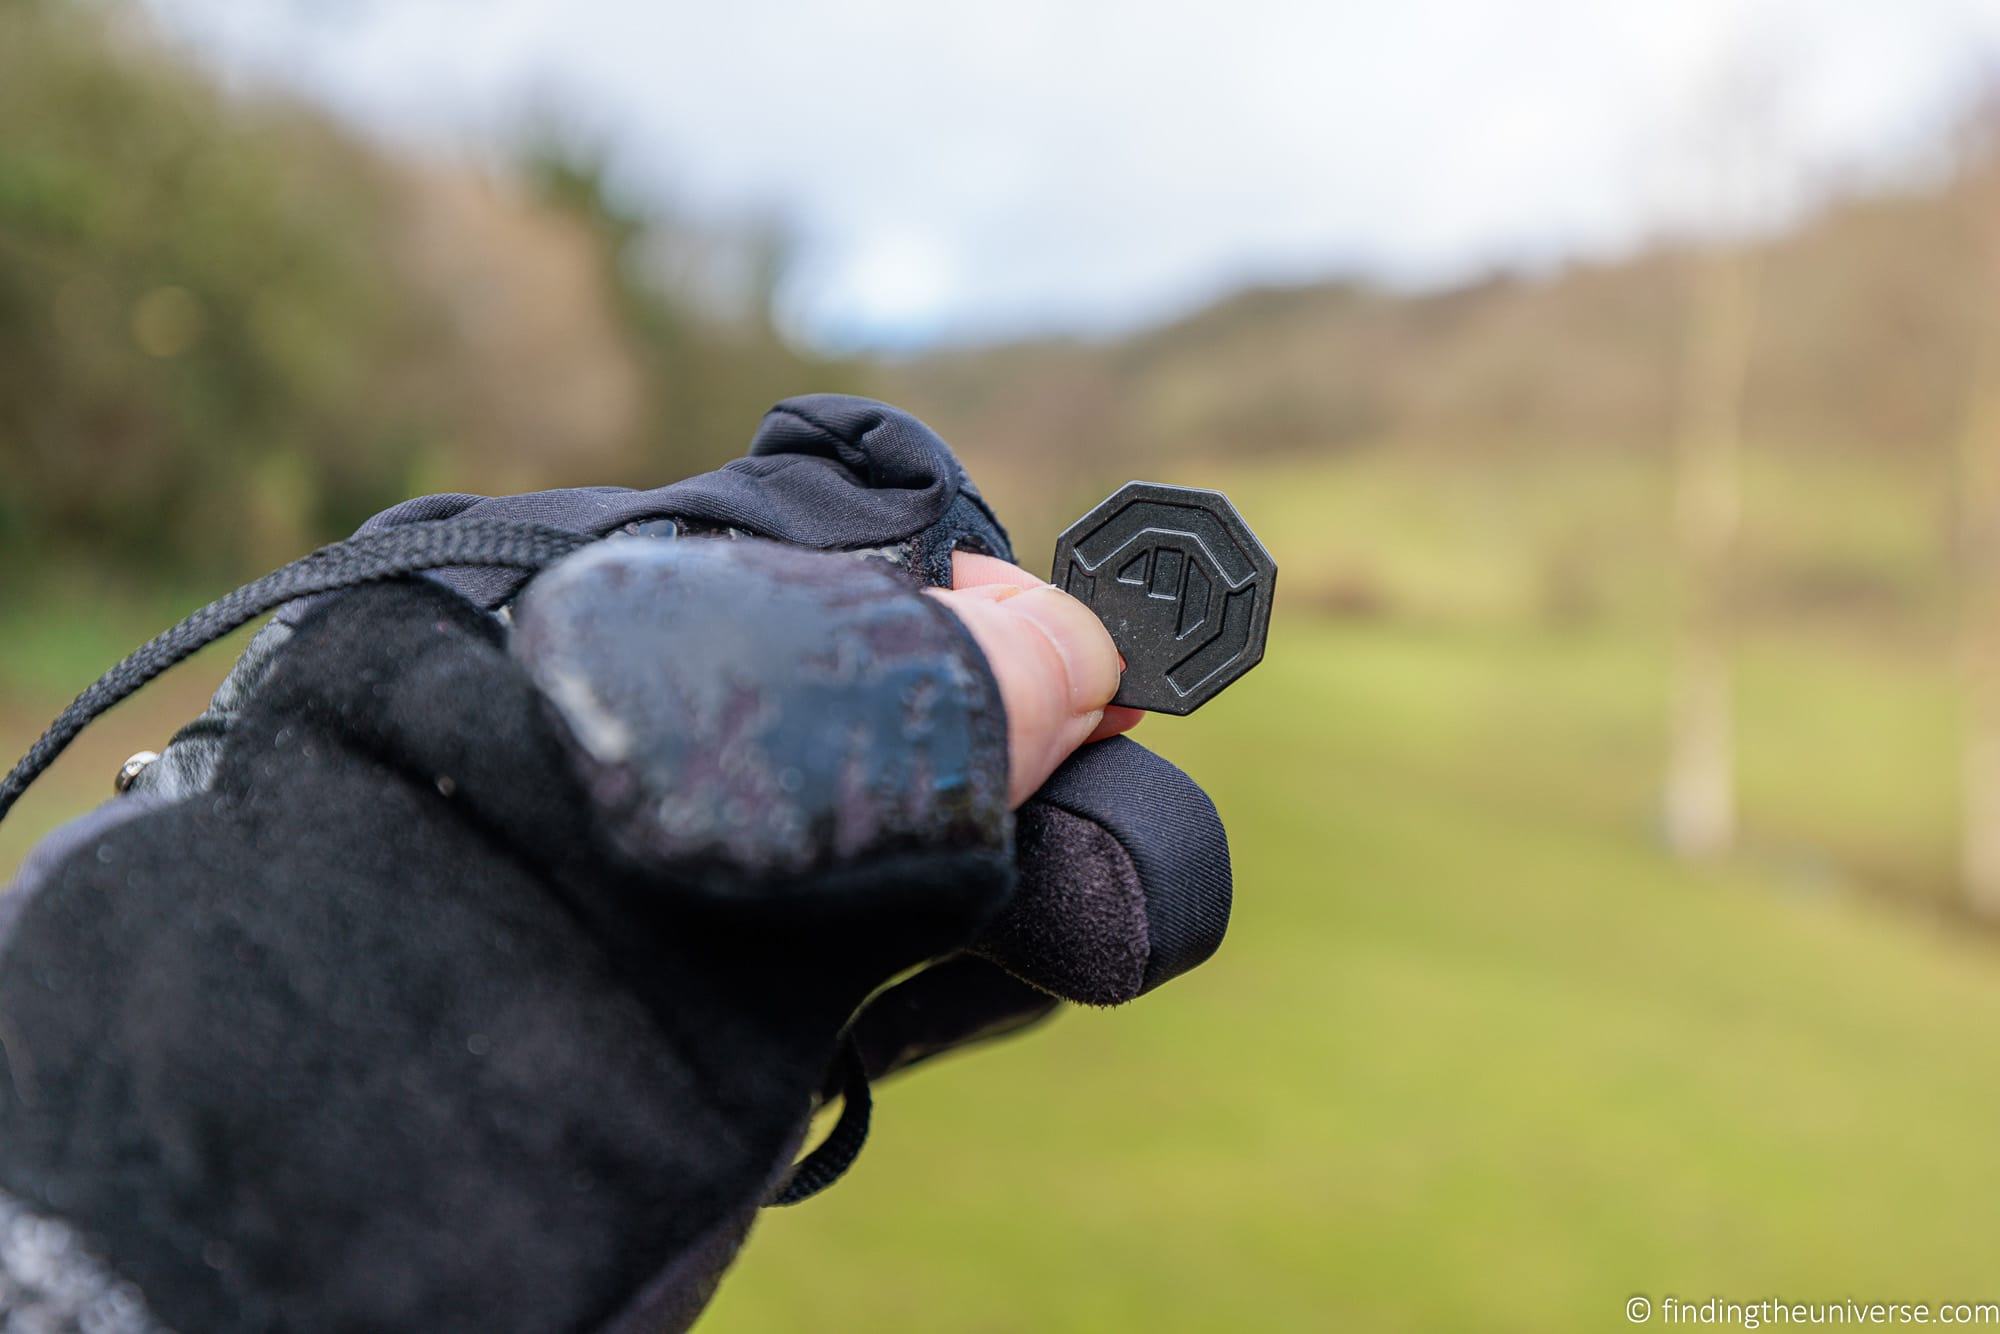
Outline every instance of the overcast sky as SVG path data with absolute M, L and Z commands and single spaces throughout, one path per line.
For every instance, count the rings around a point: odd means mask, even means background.
M 1034 331 L 1101 331 L 1159 317 L 1241 282 L 1366 269 L 1405 283 L 1445 282 L 1491 266 L 1620 248 L 1699 195 L 1691 168 L 1746 69 L 1769 72 L 1764 157 L 1789 164 L 1883 164 L 1933 135 L 1955 97 L 2000 51 L 2000 0 L 1376 0 L 1323 3 L 1246 0 L 1195 6 L 1159 0 L 1013 0 L 1003 5 L 927 0 L 716 0 L 699 6 L 656 0 L 151 0 L 170 26 L 236 77 L 279 82 L 325 100 L 388 137 L 453 147 L 489 145 L 532 106 L 558 105 L 612 141 L 629 179 L 709 217 L 751 212 L 785 218 L 804 241 L 804 261 L 786 297 L 792 323 L 825 344 L 897 346 Z

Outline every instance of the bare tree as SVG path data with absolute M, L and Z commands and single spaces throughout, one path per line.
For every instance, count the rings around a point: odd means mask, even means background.
M 1701 149 L 1705 179 L 1698 206 L 1701 238 L 1687 256 L 1687 312 L 1678 426 L 1673 456 L 1677 595 L 1663 817 L 1666 840 L 1674 854 L 1689 859 L 1713 858 L 1731 851 L 1737 832 L 1732 612 L 1733 569 L 1740 522 L 1744 411 L 1758 301 L 1760 249 L 1751 234 L 1769 219 L 1775 67 L 1754 58 L 1758 48 L 1746 45 L 1719 79 Z
M 1740 488 L 1743 407 L 1758 283 L 1753 254 L 1743 246 L 1725 241 L 1704 246 L 1690 257 L 1688 341 L 1674 469 L 1679 598 L 1674 654 L 1664 817 L 1667 840 L 1677 856 L 1709 858 L 1729 852 L 1736 834 L 1734 714 L 1731 674 L 1731 576 L 1741 511 Z
M 1966 284 L 1967 377 L 1956 454 L 1958 633 L 1963 695 L 1961 877 L 1967 904 L 1981 916 L 2000 917 L 2000 79 L 1992 79 L 1967 120 L 1960 141 L 1959 179 L 1973 280 Z

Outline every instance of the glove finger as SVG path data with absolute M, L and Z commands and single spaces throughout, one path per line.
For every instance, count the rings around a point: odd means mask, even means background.
M 1228 923 L 1233 891 L 1227 837 L 1210 798 L 1179 769 L 1126 737 L 1117 737 L 1079 749 L 1016 815 L 1017 890 L 1006 908 L 973 949 L 1051 995 L 1087 1004 L 1110 1005 L 1126 1002 L 1201 964 L 1219 947 Z

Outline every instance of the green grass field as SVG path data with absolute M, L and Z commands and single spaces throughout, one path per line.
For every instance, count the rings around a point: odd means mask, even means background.
M 1433 633 L 1291 624 L 1251 683 L 1182 727 L 1149 724 L 1153 739 L 1211 784 L 1229 821 L 1238 864 L 1237 916 L 1229 943 L 1212 965 L 1121 1013 L 1071 1012 L 1037 1036 L 910 1076 L 880 1092 L 875 1139 L 849 1181 L 821 1200 L 766 1218 L 707 1325 L 713 1331 L 795 1328 L 1552 1330 L 1618 1328 L 1628 1295 L 1994 1297 L 1990 1185 L 2000 1161 L 1990 1128 L 2000 1097 L 2000 952 L 1951 939 L 1909 912 L 1777 873 L 1680 871 L 1657 853 L 1644 814 L 1654 742 L 1638 711 L 1614 706 L 1603 657 Z
M 1809 495 L 1760 474 L 1751 489 L 1761 587 L 1862 589 L 1859 600 L 1791 597 L 1749 623 L 1740 669 L 1746 852 L 1731 864 L 1697 872 L 1666 859 L 1652 827 L 1666 692 L 1656 477 L 1637 464 L 1468 477 L 1448 463 L 1359 457 L 1289 470 L 1241 469 L 1229 486 L 1285 566 L 1270 661 L 1195 719 L 1150 721 L 1139 733 L 1209 784 L 1229 823 L 1237 861 L 1237 921 L 1216 961 L 1121 1013 L 1070 1012 L 1037 1034 L 915 1073 L 879 1090 L 875 1137 L 849 1179 L 818 1201 L 766 1215 L 703 1329 L 718 1332 L 786 1329 L 1547 1331 L 1623 1328 L 1627 1296 L 1895 1300 L 2000 1300 L 1989 1225 L 2000 1166 L 2000 944 L 1945 913 L 1954 825 L 1953 695 L 1937 606 L 1925 493 L 1863 472 L 1825 471 Z M 122 607 L 1 615 L 0 740 L 17 750 L 64 697 L 125 645 L 107 627 L 158 628 Z M 188 716 L 223 667 L 214 655 L 108 720 L 0 833 L 0 867 L 12 866 L 35 832 L 102 792 L 117 760 Z

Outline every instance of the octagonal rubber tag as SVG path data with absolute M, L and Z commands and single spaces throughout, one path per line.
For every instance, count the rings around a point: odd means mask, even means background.
M 1224 494 L 1218 491 L 1133 481 L 1125 485 L 1069 527 L 1057 541 L 1051 580 L 1093 608 L 1127 661 L 1116 704 L 1175 715 L 1190 714 L 1261 661 L 1265 649 L 1277 571 L 1275 562 Z

